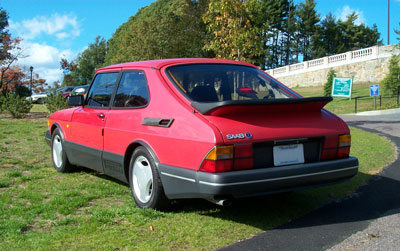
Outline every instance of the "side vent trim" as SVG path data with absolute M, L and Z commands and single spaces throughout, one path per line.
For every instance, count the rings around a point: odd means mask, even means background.
M 173 118 L 144 118 L 142 122 L 142 125 L 154 126 L 161 127 L 170 127 L 174 120 Z

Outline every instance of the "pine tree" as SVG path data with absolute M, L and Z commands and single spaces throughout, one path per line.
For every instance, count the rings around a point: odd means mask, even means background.
M 327 80 L 325 84 L 324 85 L 324 96 L 331 96 L 332 90 L 333 79 L 336 77 L 335 71 L 333 69 L 329 69 L 331 70 L 328 72 Z

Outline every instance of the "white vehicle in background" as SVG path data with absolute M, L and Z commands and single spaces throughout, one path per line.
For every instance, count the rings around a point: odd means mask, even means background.
M 43 104 L 45 99 L 48 95 L 50 93 L 36 93 L 38 94 L 34 94 L 29 97 L 25 98 L 29 101 L 33 103 L 42 104 Z

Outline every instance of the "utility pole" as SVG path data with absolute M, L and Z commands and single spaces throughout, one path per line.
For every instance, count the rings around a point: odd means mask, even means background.
M 390 43 L 390 0 L 386 1 L 388 2 L 388 7 L 387 22 L 387 45 L 391 44 Z

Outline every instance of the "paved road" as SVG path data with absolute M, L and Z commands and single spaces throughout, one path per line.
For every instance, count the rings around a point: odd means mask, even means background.
M 335 201 L 312 212 L 303 217 L 266 232 L 260 234 L 250 239 L 229 246 L 223 249 L 230 250 L 277 250 L 281 251 L 290 250 L 345 250 L 400 250 L 400 155 L 398 151 L 398 159 L 380 173 L 369 180 L 367 184 L 359 188 L 351 195 L 339 201 Z M 365 113 L 361 115 L 346 115 L 342 116 L 350 125 L 376 133 L 389 139 L 400 149 L 400 108 L 390 112 L 384 112 L 383 114 Z

